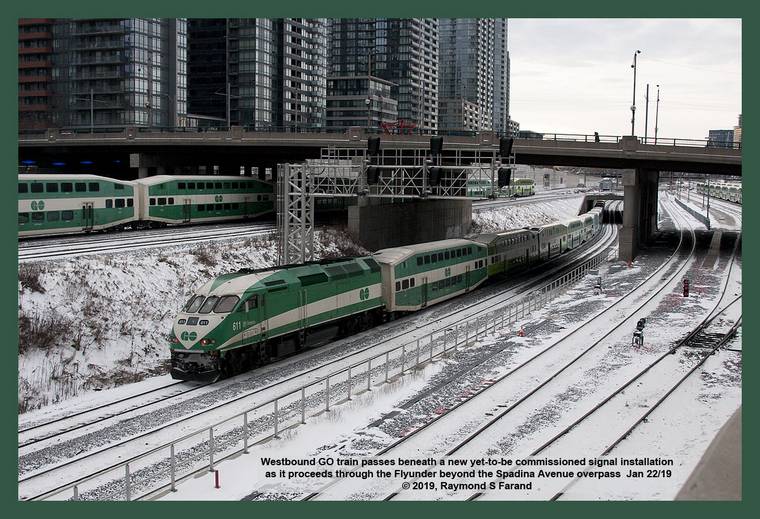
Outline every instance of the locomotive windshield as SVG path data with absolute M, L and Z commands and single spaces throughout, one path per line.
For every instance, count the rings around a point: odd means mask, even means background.
M 197 295 L 192 297 L 187 303 L 184 308 L 184 312 L 189 313 L 196 313 L 207 314 L 212 312 L 217 313 L 228 313 L 232 311 L 239 301 L 239 297 L 234 295 L 220 296 L 211 296 L 207 298 L 201 295 Z
M 220 298 L 214 309 L 214 313 L 228 313 L 232 311 L 237 304 L 240 299 L 236 296 L 231 295 L 227 296 L 224 296 Z
M 185 312 L 190 313 L 195 313 L 200 307 L 204 300 L 204 296 L 199 295 L 191 298 L 188 302 L 185 307 Z
M 197 313 L 206 314 L 210 313 L 216 304 L 219 299 L 219 296 L 209 296 L 205 301 L 201 307 Z

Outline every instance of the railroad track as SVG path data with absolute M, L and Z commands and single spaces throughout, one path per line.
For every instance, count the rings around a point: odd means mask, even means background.
M 183 396 L 209 385 L 208 383 L 197 385 L 181 381 L 177 381 L 166 385 L 99 405 L 52 420 L 31 424 L 18 430 L 18 436 L 59 424 L 56 431 L 27 439 L 21 440 L 18 444 L 18 449 L 64 435 L 76 430 L 103 422 L 109 419 L 135 411 L 176 398 Z M 159 395 L 154 399 L 146 401 L 140 401 L 136 405 L 122 409 L 114 409 L 120 404 L 145 397 L 180 385 L 193 387 L 166 395 Z M 78 419 L 93 412 L 106 410 L 104 414 L 88 421 L 83 422 Z M 61 429 L 60 424 L 69 421 L 76 422 L 69 426 L 64 425 Z
M 443 456 L 451 456 L 471 442 L 513 410 L 569 368 L 618 329 L 650 301 L 656 297 L 689 263 L 689 259 L 693 256 L 696 243 L 693 230 L 690 229 L 691 247 L 686 258 L 681 262 L 677 256 L 684 242 L 684 231 L 674 253 L 669 257 L 667 261 L 634 288 L 621 297 L 610 306 L 585 321 L 578 327 L 562 338 L 485 386 L 448 409 L 445 414 L 441 414 L 413 431 L 407 435 L 397 440 L 373 455 L 381 456 L 406 443 L 438 422 L 453 416 L 453 412 L 471 402 L 484 393 L 508 379 L 520 370 L 532 363 L 541 356 L 557 347 L 570 337 L 580 332 L 589 324 L 612 311 L 618 306 L 630 298 L 634 298 L 639 290 L 661 272 L 673 263 L 682 262 L 681 267 L 668 277 L 668 281 L 664 282 L 660 288 L 630 313 L 629 317 L 615 326 L 582 352 L 549 377 L 542 383 L 531 390 L 468 436 L 453 448 L 446 452 Z M 341 480 L 337 480 L 316 492 L 304 496 L 301 500 L 313 500 L 324 491 Z M 383 500 L 391 500 L 398 495 L 398 491 L 387 496 Z
M 677 343 L 624 384 L 557 435 L 532 452 L 529 456 L 536 456 L 551 446 L 574 429 L 591 415 L 621 394 L 635 382 L 640 381 L 642 377 L 667 359 L 673 359 L 672 355 L 679 349 L 696 348 L 701 352 L 699 360 L 680 378 L 628 428 L 614 440 L 610 444 L 601 454 L 596 457 L 598 459 L 608 455 L 629 436 L 637 427 L 646 422 L 649 416 L 714 354 L 735 336 L 742 323 L 742 316 L 741 312 L 729 330 L 716 336 L 704 333 L 716 319 L 727 313 L 728 309 L 741 302 L 742 296 L 737 296 L 720 308 L 721 303 L 725 300 L 728 293 L 728 288 L 739 242 L 737 239 L 726 279 L 721 294 L 716 303 L 705 318 Z M 579 479 L 575 478 L 559 492 L 552 496 L 551 500 L 559 500 Z
M 200 243 L 205 243 L 211 240 L 238 238 L 245 238 L 265 235 L 274 231 L 275 227 L 271 224 L 258 224 L 224 229 L 176 231 L 171 233 L 156 234 L 149 236 L 126 236 L 120 239 L 108 238 L 86 240 L 82 242 L 69 242 L 54 244 L 38 244 L 19 247 L 18 254 L 19 262 L 47 259 L 56 259 L 70 257 L 159 247 Z
M 661 404 L 701 367 L 712 357 L 717 350 L 725 346 L 736 334 L 742 324 L 742 316 L 740 315 L 735 324 L 716 341 L 710 346 L 700 345 L 708 350 L 701 355 L 699 361 L 692 366 L 672 387 L 653 404 L 649 408 L 646 412 L 635 421 L 625 432 L 620 435 L 600 454 L 595 459 L 599 459 L 610 454 L 616 448 L 637 428 L 642 424 L 647 422 L 650 415 L 661 406 Z M 577 483 L 578 478 L 575 478 L 559 492 L 552 496 L 551 500 L 555 501 L 560 499 L 566 494 L 569 489 Z
M 204 414 L 216 411 L 220 408 L 242 400 L 305 376 L 358 355 L 376 348 L 377 344 L 359 350 L 335 360 L 298 373 L 298 374 L 262 388 L 241 395 L 231 400 L 225 401 L 219 405 L 182 418 L 116 443 L 110 444 L 104 448 L 70 459 L 41 471 L 34 472 L 19 479 L 19 485 L 24 483 L 56 473 L 63 469 L 115 449 L 127 446 L 138 440 L 144 440 L 149 436 L 186 422 Z M 495 300 L 511 292 L 507 299 L 514 297 L 540 283 L 545 277 L 556 273 L 556 269 L 548 274 L 544 274 L 541 280 L 533 280 L 508 289 L 481 300 L 475 305 L 478 309 L 470 313 L 468 317 L 487 311 L 493 304 Z M 463 313 L 459 308 L 431 320 L 428 326 L 433 325 L 453 315 Z M 33 496 L 27 496 L 22 498 L 31 500 L 56 492 L 57 488 L 40 492 L 32 492 Z M 576 259 L 589 252 L 576 250 L 569 256 L 559 257 L 565 262 L 570 258 Z M 411 331 L 405 331 L 392 337 L 383 339 L 384 343 L 409 335 Z M 566 265 L 558 269 L 570 269 Z M 611 241 L 613 235 L 606 238 Z M 605 241 L 602 246 L 607 246 Z
M 582 197 L 583 193 L 568 193 L 564 192 L 560 193 L 545 194 L 541 195 L 537 194 L 532 196 L 515 198 L 491 200 L 486 200 L 473 202 L 473 212 L 479 212 L 485 210 L 490 210 L 502 207 L 518 206 L 545 203 L 577 197 Z

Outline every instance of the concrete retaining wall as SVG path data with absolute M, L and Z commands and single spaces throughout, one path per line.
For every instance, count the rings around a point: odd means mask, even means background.
M 461 237 L 470 232 L 472 217 L 472 202 L 468 200 L 432 200 L 410 201 L 399 203 L 385 203 L 372 198 L 367 204 L 348 207 L 348 232 L 367 249 L 374 251 L 384 248 Z
M 675 198 L 676 203 L 694 217 L 702 223 L 710 230 L 710 225 L 709 221 L 707 217 L 690 206 L 686 204 L 679 199 Z

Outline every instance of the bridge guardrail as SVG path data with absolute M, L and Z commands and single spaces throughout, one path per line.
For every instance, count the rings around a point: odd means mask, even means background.
M 210 127 L 206 128 L 190 127 L 132 127 L 141 135 L 175 133 L 185 134 L 200 133 L 228 133 L 239 128 L 244 133 L 287 133 L 310 134 L 343 134 L 347 135 L 351 132 L 344 128 L 287 126 L 266 126 L 245 125 L 237 127 Z M 513 136 L 519 140 L 530 140 L 619 144 L 625 136 L 592 134 L 575 134 L 524 132 Z M 741 142 L 717 142 L 701 139 L 687 139 L 667 137 L 634 137 L 642 145 L 698 147 L 741 150 Z M 428 136 L 475 137 L 484 133 L 501 137 L 506 136 L 495 132 L 479 132 L 457 129 L 442 129 L 436 130 L 404 128 L 389 132 L 379 128 L 358 128 L 366 134 L 386 135 Z M 126 133 L 129 128 L 121 127 L 78 127 L 74 128 L 19 130 L 19 138 L 26 136 L 44 135 L 51 130 L 57 132 L 57 136 L 64 138 L 71 135 L 81 135 L 105 133 Z

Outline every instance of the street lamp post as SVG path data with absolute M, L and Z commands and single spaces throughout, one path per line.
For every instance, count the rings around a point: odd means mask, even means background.
M 660 98 L 659 93 L 659 89 L 660 85 L 658 83 L 657 85 L 657 92 L 656 107 L 655 124 L 654 143 L 656 146 L 657 142 L 658 122 L 659 104 Z
M 217 91 L 213 94 L 218 95 L 225 96 L 226 100 L 225 108 L 227 129 L 229 130 L 231 123 L 231 98 L 239 99 L 241 97 L 238 95 L 231 95 L 231 83 L 227 80 L 225 87 L 225 91 L 224 93 Z
M 631 132 L 631 136 L 635 135 L 635 111 L 636 107 L 635 105 L 636 99 L 635 95 L 636 89 L 636 83 L 637 61 L 637 55 L 642 52 L 637 49 L 633 56 L 633 63 L 630 67 L 634 69 L 633 82 L 633 96 L 631 108 L 632 116 L 631 125 L 632 123 Z
M 646 98 L 645 113 L 645 130 L 644 141 L 646 142 L 648 135 L 648 119 L 649 97 L 649 83 L 647 83 L 646 86 L 646 93 L 645 100 Z
M 103 105 L 107 105 L 110 104 L 106 101 L 94 99 L 94 91 L 91 87 L 88 98 L 80 97 L 75 97 L 71 100 L 76 102 L 89 101 L 90 123 L 90 133 L 94 133 L 94 107 L 95 103 L 99 103 Z M 78 108 L 78 104 L 75 106 Z

